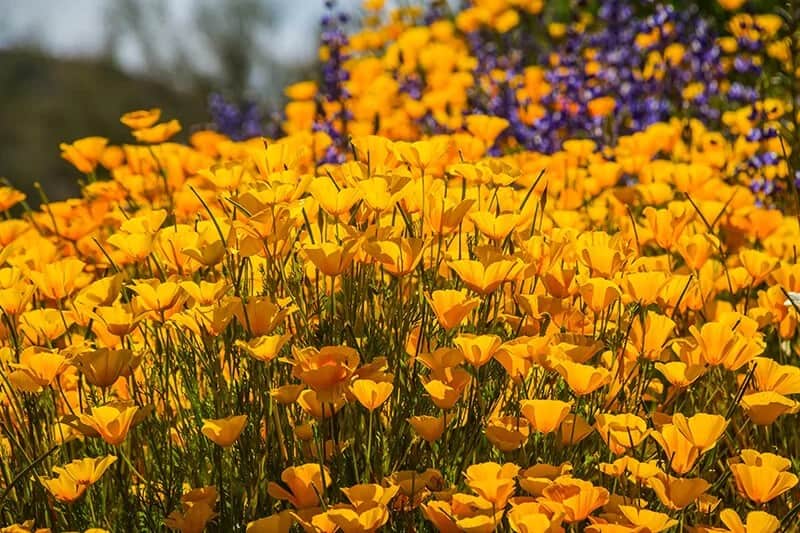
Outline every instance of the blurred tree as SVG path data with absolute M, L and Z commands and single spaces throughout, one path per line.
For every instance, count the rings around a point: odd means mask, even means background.
M 296 81 L 303 74 L 308 73 L 313 65 L 288 65 L 277 60 L 270 52 L 267 38 L 275 33 L 279 16 L 291 16 L 287 9 L 278 9 L 276 0 L 194 0 L 184 4 L 179 11 L 170 11 L 176 3 L 165 0 L 119 0 L 108 7 L 108 50 L 112 57 L 120 57 L 134 49 L 140 54 L 149 75 L 158 79 L 168 80 L 177 87 L 198 87 L 223 92 L 235 99 L 253 96 L 254 91 L 258 92 L 259 100 L 266 101 L 275 106 L 280 103 L 280 91 L 286 82 Z
M 243 95 L 247 91 L 254 68 L 258 66 L 272 68 L 274 63 L 268 54 L 257 46 L 259 34 L 273 31 L 275 16 L 271 4 L 256 0 L 232 0 L 225 3 L 222 12 L 219 2 L 206 0 L 199 7 L 197 17 L 199 28 L 207 40 L 210 48 L 215 52 L 221 68 L 220 85 L 226 90 L 235 95 Z

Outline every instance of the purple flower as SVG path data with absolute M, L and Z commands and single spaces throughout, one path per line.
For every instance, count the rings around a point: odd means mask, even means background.
M 228 101 L 220 93 L 212 93 L 209 98 L 209 111 L 216 130 L 236 141 L 264 135 L 265 131 L 263 127 L 263 116 L 257 105 L 249 100 L 238 104 Z

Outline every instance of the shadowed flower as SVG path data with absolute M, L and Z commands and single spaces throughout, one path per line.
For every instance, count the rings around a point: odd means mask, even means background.
M 432 416 L 421 415 L 408 418 L 407 420 L 414 430 L 415 433 L 428 442 L 434 442 L 440 438 L 445 430 L 445 420 L 443 416 L 436 417 Z
M 607 414 L 601 414 L 596 416 L 596 426 L 599 433 L 610 449 L 614 454 L 619 455 L 625 453 L 629 449 L 637 446 L 648 436 L 649 432 L 646 422 L 639 417 L 631 414 L 621 414 L 617 415 Z
M 319 464 L 310 463 L 299 466 L 286 468 L 281 475 L 281 480 L 287 488 L 286 489 L 274 482 L 269 482 L 267 489 L 269 494 L 274 498 L 288 501 L 297 509 L 304 509 L 317 507 L 320 502 L 319 497 L 332 482 L 330 474 L 326 466 L 321 468 Z
M 709 489 L 711 485 L 703 479 L 699 478 L 677 478 L 664 473 L 647 480 L 647 485 L 652 488 L 663 505 L 672 510 L 682 510 L 690 505 Z
M 593 511 L 606 504 L 609 499 L 609 492 L 604 488 L 595 486 L 590 482 L 578 479 L 565 477 L 557 480 L 543 490 L 543 496 L 542 505 L 554 513 L 563 513 L 565 522 L 573 523 L 580 522 L 586 519 Z
M 502 417 L 494 417 L 487 422 L 485 430 L 485 434 L 487 438 L 495 447 L 504 452 L 509 452 L 520 448 L 524 445 L 528 438 L 530 433 L 530 426 L 524 418 L 520 418 L 513 416 L 504 416 Z
M 247 415 L 234 415 L 219 419 L 204 419 L 201 431 L 209 440 L 222 447 L 230 447 L 238 439 L 246 424 L 248 419 Z

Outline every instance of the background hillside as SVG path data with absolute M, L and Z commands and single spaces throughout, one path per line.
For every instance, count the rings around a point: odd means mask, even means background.
M 45 56 L 41 52 L 28 50 L 0 50 L 0 83 L 1 91 L 0 117 L 0 177 L 4 177 L 12 184 L 28 193 L 32 203 L 39 203 L 32 186 L 35 181 L 40 181 L 51 198 L 65 198 L 76 191 L 76 170 L 59 156 L 59 143 L 90 135 L 102 134 L 114 142 L 127 141 L 128 131 L 118 120 L 121 114 L 129 110 L 157 105 L 163 108 L 167 116 L 177 118 L 186 126 L 200 124 L 208 120 L 206 108 L 206 89 L 200 86 L 180 91 L 164 83 L 127 74 L 108 62 L 85 59 L 61 59 Z

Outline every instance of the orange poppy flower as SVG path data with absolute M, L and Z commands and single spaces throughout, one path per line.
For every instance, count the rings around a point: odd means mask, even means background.
M 111 306 L 99 306 L 95 308 L 94 314 L 99 321 L 106 326 L 110 333 L 119 337 L 123 337 L 129 334 L 137 328 L 143 316 L 129 304 L 124 304 L 118 303 Z
M 497 335 L 483 335 L 463 334 L 456 337 L 453 341 L 461 352 L 465 360 L 472 365 L 477 368 L 481 367 L 490 361 L 495 353 L 502 344 L 502 340 Z
M 397 159 L 394 147 L 394 143 L 389 139 L 383 136 L 372 135 L 353 137 L 352 142 L 357 154 L 359 161 L 367 164 L 370 175 L 383 173 L 390 169 L 394 169 L 397 165 Z
M 704 454 L 715 447 L 716 443 L 725 431 L 729 422 L 722 416 L 703 413 L 699 413 L 689 418 L 680 413 L 676 413 L 673 417 L 673 422 L 682 435 L 691 442 L 693 446 L 699 449 L 700 454 Z
M 387 506 L 399 491 L 399 487 L 395 486 L 386 487 L 376 484 L 360 484 L 342 488 L 341 490 L 353 506 L 358 509 L 375 505 L 380 505 Z
M 452 386 L 438 379 L 433 379 L 429 380 L 423 380 L 423 386 L 434 404 L 441 409 L 449 409 L 453 407 L 462 395 L 466 382 L 454 383 Z
M 174 119 L 167 122 L 144 128 L 139 129 L 132 131 L 133 135 L 138 141 L 151 144 L 155 144 L 164 142 L 182 130 L 180 123 Z
M 351 188 L 339 187 L 330 178 L 324 177 L 320 177 L 311 182 L 308 187 L 308 191 L 319 204 L 322 209 L 330 215 L 337 218 L 349 213 L 353 206 L 361 199 L 362 195 L 361 191 L 356 188 Z
M 40 482 L 53 496 L 57 501 L 69 504 L 74 502 L 80 498 L 86 491 L 88 485 L 80 483 L 75 480 L 69 475 L 62 474 L 55 478 L 41 477 L 38 478 Z
M 495 447 L 504 452 L 509 452 L 521 448 L 528 439 L 530 432 L 530 427 L 526 419 L 513 416 L 506 416 L 502 417 L 493 417 L 486 423 L 485 434 L 487 438 Z
M 619 415 L 607 414 L 601 414 L 597 415 L 595 424 L 599 433 L 610 449 L 614 454 L 619 455 L 625 453 L 628 449 L 636 447 L 648 436 L 649 432 L 646 422 L 638 416 L 632 414 L 624 413 Z
M 699 449 L 695 447 L 692 441 L 688 438 L 673 424 L 665 424 L 657 431 L 652 431 L 651 436 L 659 445 L 663 450 L 670 468 L 678 474 L 683 475 L 691 471 L 700 455 Z
M 206 502 L 190 502 L 186 503 L 182 503 L 181 510 L 174 511 L 165 518 L 164 523 L 168 528 L 180 531 L 182 533 L 201 533 L 205 530 L 206 526 L 217 514 L 213 509 L 213 505 Z
M 315 245 L 310 244 L 303 246 L 303 252 L 310 262 L 320 270 L 323 274 L 334 277 L 339 275 L 349 268 L 357 251 L 355 241 L 350 241 L 342 245 L 329 242 L 320 243 Z
M 408 418 L 407 420 L 414 430 L 416 434 L 423 438 L 426 442 L 436 442 L 442 435 L 446 427 L 445 423 L 445 419 L 442 415 L 438 417 L 421 415 Z
M 384 177 L 374 177 L 360 180 L 355 184 L 361 192 L 361 196 L 367 208 L 378 214 L 392 210 L 403 193 L 402 187 L 408 182 L 403 180 L 392 183 Z
M 751 285 L 757 285 L 764 281 L 778 265 L 778 260 L 772 257 L 766 253 L 758 250 L 751 249 L 741 250 L 738 256 L 741 263 L 749 275 L 751 280 Z
M 246 342 L 239 340 L 236 341 L 235 345 L 240 348 L 246 353 L 258 361 L 268 362 L 277 357 L 281 350 L 292 337 L 291 334 L 285 334 L 263 335 L 254 338 Z
M 338 526 L 345 533 L 356 533 L 361 532 L 370 533 L 375 531 L 387 523 L 389 519 L 389 512 L 385 505 L 376 505 L 359 511 L 345 508 L 335 508 L 330 510 L 326 513 L 329 520 Z
M 500 464 L 491 462 L 471 465 L 465 472 L 466 484 L 481 497 L 492 503 L 495 509 L 504 509 L 508 500 L 516 488 L 516 477 L 521 467 L 511 463 Z
M 11 187 L 3 186 L 0 189 L 0 212 L 6 211 L 26 198 L 25 194 Z
M 210 440 L 221 447 L 230 447 L 238 439 L 246 424 L 248 419 L 247 415 L 232 415 L 227 417 L 219 419 L 203 419 L 202 433 Z
M 686 388 L 705 373 L 705 367 L 701 365 L 690 365 L 681 361 L 672 361 L 674 362 L 663 363 L 659 362 L 655 363 L 655 368 L 674 386 L 680 388 Z
M 444 137 L 429 139 L 411 143 L 407 142 L 395 142 L 394 145 L 395 152 L 399 159 L 412 167 L 424 172 L 427 169 L 440 163 L 446 156 L 449 149 L 450 140 Z
M 663 287 L 667 280 L 667 275 L 663 272 L 653 271 L 655 272 L 635 272 L 627 274 L 623 279 L 622 284 L 624 291 L 623 299 L 626 303 L 634 301 L 646 305 L 648 305 L 656 302 Z
M 378 382 L 368 379 L 356 379 L 350 386 L 350 390 L 360 404 L 370 411 L 373 411 L 382 405 L 390 396 L 394 388 L 392 382 Z
M 609 371 L 604 368 L 577 363 L 569 360 L 560 360 L 554 364 L 555 369 L 562 377 L 573 392 L 578 395 L 586 395 L 591 393 L 610 382 L 611 378 Z
M 290 361 L 293 365 L 292 375 L 301 380 L 317 393 L 320 401 L 325 402 L 332 402 L 342 394 L 346 385 L 359 363 L 359 356 L 357 350 L 344 346 L 326 346 L 320 349 L 309 347 L 302 349 L 292 346 L 293 357 Z
M 794 474 L 768 466 L 760 466 L 740 463 L 730 465 L 737 489 L 744 497 L 759 504 L 769 502 L 797 485 L 799 479 Z
M 79 284 L 88 282 L 89 280 L 81 276 L 86 264 L 78 259 L 74 258 L 68 258 L 55 262 L 46 264 L 41 272 L 33 271 L 29 272 L 30 279 L 36 284 L 40 294 L 47 298 L 55 300 L 59 300 L 72 294 L 76 289 L 81 288 Z
M 472 199 L 467 199 L 458 203 L 446 198 L 436 198 L 432 193 L 425 204 L 424 219 L 426 228 L 436 235 L 446 236 L 452 234 L 459 226 L 462 222 L 464 217 L 471 208 L 475 201 Z
M 588 244 L 580 248 L 580 258 L 583 264 L 589 267 L 591 277 L 611 279 L 618 273 L 625 263 L 624 255 L 617 249 L 601 244 Z
M 332 482 L 332 478 L 328 469 L 317 464 L 311 463 L 303 465 L 288 467 L 281 473 L 281 481 L 286 485 L 286 489 L 274 482 L 268 482 L 267 492 L 274 498 L 282 500 L 287 500 L 297 509 L 305 509 L 317 507 L 320 503 L 319 497 Z
M 450 504 L 457 529 L 469 533 L 489 533 L 494 530 L 502 518 L 504 511 L 503 509 L 497 509 L 493 503 L 479 496 L 475 496 L 461 493 L 457 493 L 452 496 Z
M 121 117 L 120 122 L 134 130 L 148 128 L 154 125 L 160 118 L 161 110 L 157 108 L 153 108 L 148 110 L 139 110 L 126 113 Z
M 468 115 L 465 119 L 467 130 L 475 137 L 483 141 L 487 147 L 491 147 L 499 135 L 508 128 L 509 124 L 508 120 L 499 117 L 484 115 Z
M 295 521 L 289 510 L 285 510 L 266 517 L 249 522 L 246 527 L 246 533 L 289 533 Z
M 569 413 L 572 406 L 572 402 L 564 402 L 559 400 L 543 399 L 537 399 L 535 400 L 523 400 L 520 404 L 520 411 L 530 423 L 534 430 L 541 433 L 548 433 L 555 432 Z
M 435 500 L 431 500 L 420 505 L 423 515 L 428 521 L 432 523 L 436 530 L 441 533 L 461 533 L 461 530 L 456 523 L 456 518 L 450 503 L 445 501 Z
M 105 348 L 88 351 L 77 356 L 73 361 L 90 384 L 104 388 L 110 387 L 122 376 L 128 377 L 140 361 L 141 357 L 135 357 L 131 351 L 126 349 L 116 350 Z
M 446 330 L 451 330 L 459 326 L 470 312 L 480 304 L 480 298 L 468 298 L 467 291 L 464 289 L 460 290 L 437 290 L 432 292 L 426 299 L 433 310 L 440 325 Z
M 612 304 L 621 298 L 621 292 L 617 284 L 604 278 L 590 278 L 588 281 L 580 286 L 580 293 L 589 308 L 595 313 L 599 313 L 610 310 Z
M 570 414 L 565 418 L 561 424 L 559 433 L 560 441 L 563 445 L 567 446 L 575 444 L 587 437 L 595 430 L 582 416 L 575 414 Z
M 503 343 L 493 355 L 494 359 L 502 365 L 509 376 L 516 384 L 520 384 L 528 375 L 533 366 L 541 363 L 541 345 L 547 343 L 549 339 L 542 337 L 527 337 L 521 336 Z
M 505 282 L 513 279 L 521 272 L 524 267 L 523 263 L 518 259 L 497 259 L 492 261 L 486 262 L 475 260 L 459 260 L 448 262 L 449 266 L 458 276 L 466 286 L 479 294 L 484 296 L 493 292 Z
M 692 220 L 694 213 L 693 208 L 685 203 L 675 202 L 670 204 L 668 208 L 662 209 L 656 209 L 649 206 L 644 209 L 643 213 L 645 217 L 647 229 L 651 232 L 653 240 L 663 249 L 668 250 L 677 242 L 686 226 Z
M 562 476 L 568 476 L 572 471 L 572 465 L 568 463 L 563 463 L 559 466 L 555 466 L 543 463 L 535 465 L 519 473 L 518 479 L 521 488 L 533 496 L 538 497 L 542 495 L 545 488 L 551 485 L 557 479 Z
M 644 322 L 634 318 L 630 331 L 628 343 L 626 347 L 629 351 L 646 358 L 650 360 L 656 360 L 660 359 L 663 351 L 672 332 L 676 325 L 674 321 L 667 316 L 650 311 L 645 314 Z
M 507 213 L 496 215 L 487 211 L 472 212 L 469 216 L 470 220 L 474 223 L 476 228 L 485 236 L 499 244 L 512 232 L 520 221 L 520 216 L 515 213 Z
M 690 236 L 683 236 L 678 240 L 677 249 L 681 256 L 689 267 L 696 272 L 701 269 L 719 246 L 719 242 L 717 238 L 706 233 L 700 233 Z
M 301 391 L 297 399 L 298 405 L 308 414 L 318 420 L 326 419 L 331 417 L 343 407 L 345 403 L 343 396 L 333 397 L 332 401 L 322 401 L 316 391 L 309 389 Z
M 281 325 L 288 313 L 288 309 L 282 308 L 268 297 L 257 297 L 249 298 L 239 306 L 235 307 L 235 314 L 240 323 L 247 328 L 250 333 L 254 336 L 260 336 L 269 335 L 277 327 Z
M 392 275 L 397 277 L 401 277 L 409 274 L 415 270 L 419 264 L 422 258 L 425 242 L 420 239 L 396 238 L 391 240 L 376 241 L 365 243 L 364 248 L 365 252 L 375 259 L 383 268 L 387 272 Z
M 75 460 L 65 465 L 54 467 L 52 471 L 58 474 L 69 477 L 79 484 L 86 486 L 94 484 L 113 463 L 117 460 L 117 456 L 109 455 L 109 456 L 94 458 L 86 458 Z
M 36 392 L 52 383 L 67 369 L 69 362 L 66 357 L 57 352 L 51 351 L 36 347 L 29 347 L 22 351 L 19 363 L 10 363 L 9 367 L 13 369 L 8 375 L 8 379 L 16 388 L 28 392 Z
M 771 391 L 759 392 L 744 395 L 739 403 L 745 411 L 748 417 L 757 425 L 767 425 L 771 424 L 780 416 L 784 414 L 797 412 L 800 406 L 797 402 L 778 393 Z
M 607 503 L 609 499 L 609 492 L 604 488 L 595 486 L 590 482 L 574 478 L 560 478 L 543 490 L 543 496 L 542 505 L 553 512 L 559 512 L 564 514 L 564 520 L 569 523 L 574 523 L 583 521 L 595 510 Z
M 754 357 L 755 367 L 753 377 L 755 385 L 758 391 L 764 392 L 771 391 L 786 396 L 794 394 L 800 394 L 800 368 L 792 365 L 781 365 L 776 361 L 766 357 Z
M 673 519 L 667 514 L 639 508 L 629 505 L 620 505 L 619 510 L 624 517 L 632 524 L 637 527 L 653 533 L 657 533 L 668 530 L 678 524 L 677 520 Z
M 731 533 L 748 533 L 752 532 L 765 533 L 776 533 L 780 528 L 781 523 L 779 519 L 773 515 L 763 511 L 752 511 L 747 514 L 745 523 L 733 509 L 724 509 L 719 515 L 721 520 Z
M 139 280 L 130 289 L 138 295 L 136 302 L 139 308 L 145 311 L 149 311 L 159 313 L 175 305 L 182 293 L 182 289 L 178 283 L 169 281 L 161 283 L 157 280 Z
M 76 169 L 85 174 L 93 172 L 109 140 L 102 137 L 86 137 L 75 141 L 71 144 L 62 143 L 59 147 L 62 150 L 61 157 L 71 163 Z
M 86 413 L 77 413 L 77 419 L 81 426 L 77 428 L 87 435 L 86 429 L 99 435 L 103 440 L 112 445 L 119 445 L 124 441 L 134 421 L 134 418 L 139 410 L 137 406 L 120 403 L 110 403 L 105 405 L 89 409 Z
M 717 365 L 721 364 L 726 354 L 730 352 L 736 342 L 736 334 L 728 325 L 721 322 L 707 322 L 699 329 L 695 326 L 690 326 L 690 332 L 698 346 L 705 362 L 710 365 Z
M 672 510 L 681 510 L 687 507 L 695 501 L 710 488 L 710 484 L 702 478 L 677 478 L 664 473 L 647 480 L 647 484 L 652 488 L 663 505 Z

